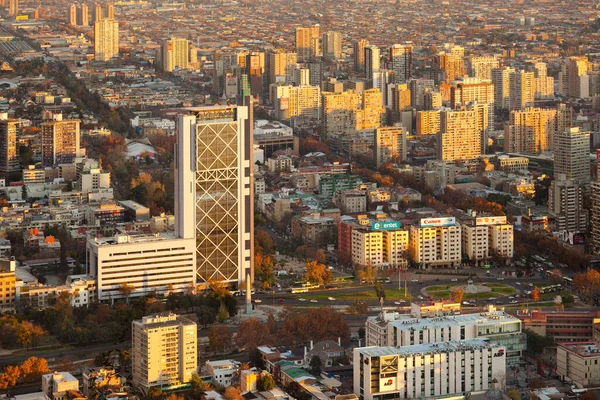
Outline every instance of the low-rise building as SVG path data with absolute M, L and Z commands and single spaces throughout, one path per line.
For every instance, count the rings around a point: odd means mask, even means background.
M 90 397 L 94 389 L 101 392 L 108 387 L 120 387 L 125 383 L 125 379 L 118 374 L 113 367 L 105 366 L 103 367 L 87 369 L 82 375 L 83 379 L 83 385 L 82 389 L 84 395 Z
M 494 256 L 508 260 L 512 258 L 514 249 L 514 239 L 513 224 L 508 224 L 505 216 L 481 216 L 483 217 L 469 218 L 465 219 L 462 224 L 462 249 L 464 254 L 468 257 L 470 261 L 478 265 L 486 262 Z
M 150 209 L 136 202 L 129 200 L 125 200 L 117 202 L 125 209 L 125 219 L 128 221 L 139 222 L 150 221 Z
M 344 214 L 349 214 L 363 212 L 367 212 L 367 195 L 365 191 L 356 189 L 350 189 L 338 191 L 334 197 L 334 202 L 340 209 Z
M 325 238 L 332 238 L 337 226 L 337 223 L 335 218 L 322 215 L 322 213 L 311 213 L 313 214 L 294 216 L 292 219 L 292 236 L 297 239 L 301 239 L 305 244 L 314 245 L 318 244 Z
M 461 225 L 456 223 L 455 217 L 438 217 L 436 218 L 425 218 L 421 219 L 419 225 L 410 226 L 409 245 L 414 261 L 418 264 L 424 267 L 446 266 L 451 267 L 457 266 L 462 261 L 461 242 Z
M 42 392 L 46 394 L 51 400 L 67 400 L 67 391 L 79 391 L 79 382 L 70 372 L 56 372 L 42 375 Z
M 226 387 L 231 386 L 238 372 L 239 368 L 239 363 L 235 361 L 231 360 L 219 360 L 217 361 L 206 361 L 206 365 L 207 371 L 210 375 L 213 383 L 215 383 L 222 387 Z
M 272 158 L 267 159 L 267 166 L 270 172 L 274 172 L 291 171 L 293 163 L 292 162 L 292 158 L 284 155 L 279 155 L 278 157 Z
M 600 311 L 540 311 L 520 310 L 516 313 L 516 317 L 522 321 L 524 329 L 529 329 L 540 335 L 551 337 L 557 342 L 578 342 L 591 340 L 593 337 L 593 328 L 595 324 L 600 322 Z
M 579 388 L 590 387 L 598 387 L 600 384 L 600 343 L 591 341 L 585 341 L 583 342 L 559 343 L 556 352 L 556 372 L 561 379 L 571 383 Z

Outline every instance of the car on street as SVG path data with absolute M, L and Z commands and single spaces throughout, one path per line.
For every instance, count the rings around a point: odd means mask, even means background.
M 465 305 L 469 305 L 471 304 L 467 301 L 463 301 L 462 304 Z
M 502 281 L 505 279 L 502 277 L 498 277 L 497 279 L 498 281 Z
M 492 301 L 497 299 L 493 297 L 490 297 L 488 300 Z
M 419 295 L 418 297 L 417 295 L 418 299 L 423 300 L 424 299 L 423 296 Z
M 281 298 L 280 297 L 277 301 L 279 302 L 277 303 L 284 303 L 285 301 L 285 299 Z
M 451 278 L 451 282 L 456 282 L 459 280 L 457 278 L 453 278 L 452 280 Z
M 317 300 L 313 299 L 311 299 L 310 302 L 313 303 L 317 303 Z
M 399 305 L 402 304 L 398 301 L 395 301 L 394 303 L 395 305 Z
M 328 300 L 333 301 L 335 301 L 335 298 L 333 297 L 328 297 Z
M 262 300 L 260 299 L 255 299 L 254 302 L 257 303 L 262 303 Z
M 520 286 L 522 284 L 520 282 L 516 282 L 515 284 Z
M 413 279 L 409 282 L 414 283 L 416 283 L 420 281 L 417 279 Z
M 509 296 L 508 299 L 514 299 L 514 296 Z
M 308 301 L 304 298 L 300 298 L 299 301 L 303 302 Z

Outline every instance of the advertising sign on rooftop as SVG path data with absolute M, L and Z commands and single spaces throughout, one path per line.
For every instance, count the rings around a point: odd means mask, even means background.
M 371 229 L 374 230 L 378 231 L 383 230 L 393 230 L 398 229 L 401 227 L 401 223 L 398 221 L 379 221 L 375 222 L 371 222 Z
M 456 221 L 455 217 L 439 217 L 437 218 L 424 218 L 420 220 L 420 226 L 423 227 L 435 227 L 448 226 L 452 226 L 456 225 Z

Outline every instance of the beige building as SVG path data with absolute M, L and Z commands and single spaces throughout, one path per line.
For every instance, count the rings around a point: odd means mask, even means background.
M 469 65 L 469 72 L 470 76 L 484 80 L 492 80 L 492 70 L 499 68 L 499 63 L 498 59 L 494 56 L 471 56 L 468 63 Z
M 498 69 L 493 69 L 491 73 L 491 77 L 494 88 L 494 104 L 496 108 L 501 109 L 510 109 L 510 75 L 516 71 L 511 68 L 500 68 Z
M 445 266 L 456 266 L 460 264 L 462 258 L 461 245 L 461 226 L 457 224 L 454 217 L 439 217 L 437 218 L 427 218 L 421 219 L 420 224 L 410 227 L 409 246 L 411 254 L 415 262 L 424 267 Z
M 79 382 L 70 372 L 54 372 L 54 373 L 42 375 L 42 392 L 51 399 L 56 400 L 63 400 L 71 398 L 67 396 L 67 391 L 73 391 L 78 392 L 79 388 Z
M 583 186 L 576 180 L 566 179 L 565 175 L 559 175 L 551 183 L 548 193 L 548 207 L 550 212 L 554 217 L 556 221 L 556 231 L 581 232 L 587 232 L 588 210 L 583 207 Z
M 162 70 L 166 72 L 171 72 L 176 68 L 184 70 L 188 68 L 189 60 L 189 47 L 188 40 L 184 38 L 180 38 L 172 37 L 172 38 L 164 40 L 161 47 L 161 62 Z
M 333 31 L 329 31 L 323 34 L 322 39 L 323 56 L 332 59 L 337 59 L 341 58 L 342 50 L 342 36 L 340 32 Z
M 486 128 L 485 131 L 494 131 L 494 113 L 493 113 L 495 97 L 494 84 L 489 80 L 484 80 L 477 78 L 464 78 L 460 80 L 454 81 L 451 88 L 451 107 L 455 109 L 461 106 L 466 106 L 474 102 L 488 105 L 487 119 L 484 123 Z
M 318 25 L 307 27 L 300 27 L 296 28 L 295 39 L 295 43 L 298 62 L 304 62 L 308 61 L 313 57 L 317 57 L 321 55 L 320 44 L 320 26 Z
M 482 133 L 479 126 L 479 113 L 475 110 L 470 110 L 466 111 L 440 111 L 440 132 L 438 133 L 437 148 L 438 159 L 444 161 L 467 160 L 472 160 L 481 156 L 482 150 Z
M 395 83 L 406 83 L 412 76 L 412 59 L 413 45 L 405 45 L 395 44 L 389 48 L 389 58 L 391 61 L 391 69 L 394 73 Z
M 538 153 L 553 149 L 553 142 L 557 133 L 571 126 L 572 116 L 571 108 L 561 107 L 560 106 L 555 109 L 535 108 L 530 107 L 521 111 L 515 110 L 511 111 L 509 121 L 504 127 L 505 143 L 505 152 L 510 153 Z
M 554 99 L 554 78 L 547 76 L 547 64 L 543 62 L 537 62 L 534 64 L 535 90 L 535 99 Z
M 0 259 L 0 312 L 15 312 L 16 292 L 16 260 Z
M 571 57 L 563 61 L 561 72 L 559 74 L 559 89 L 562 94 L 567 97 L 584 98 L 589 97 L 589 74 L 592 68 L 587 56 L 577 56 L 575 57 Z
M 439 109 L 434 111 L 418 111 L 416 114 L 416 133 L 419 135 L 437 135 L 440 131 L 440 117 L 441 113 Z
M 289 120 L 298 117 L 310 119 L 319 120 L 321 116 L 321 92 L 320 87 L 307 85 L 296 86 L 288 85 L 274 84 L 270 86 L 270 95 L 271 101 L 274 106 L 276 117 L 280 120 Z
M 556 372 L 562 379 L 575 385 L 579 388 L 590 387 L 598 387 L 600 384 L 600 345 L 596 342 L 590 340 L 585 342 L 559 343 L 557 347 L 556 360 Z
M 286 73 L 288 66 L 293 65 L 297 63 L 297 56 L 295 52 L 286 52 L 282 50 L 277 51 L 268 53 L 267 59 L 268 61 L 268 71 L 269 83 L 271 84 L 275 83 L 279 81 L 285 81 Z
M 19 141 L 21 126 L 21 121 L 14 119 L 8 119 L 7 113 L 0 113 L 0 172 L 6 174 L 20 170 L 20 164 Z
M 355 40 L 352 42 L 353 46 L 354 60 L 354 70 L 357 72 L 365 72 L 365 47 L 369 46 L 369 42 L 363 38 L 359 40 Z
M 378 167 L 388 162 L 406 161 L 407 150 L 406 145 L 406 132 L 403 126 L 399 126 L 389 127 L 382 127 L 375 129 L 374 144 L 375 165 Z
M 510 110 L 521 110 L 534 105 L 535 93 L 535 88 L 536 90 L 534 73 L 521 70 L 510 73 L 509 78 L 510 93 L 509 98 Z
M 127 293 L 121 289 L 124 283 L 132 287 L 130 297 L 140 297 L 152 292 L 165 295 L 171 292 L 181 292 L 190 288 L 196 281 L 196 264 L 195 260 L 196 242 L 194 238 L 188 239 L 177 238 L 173 236 L 147 235 L 136 235 L 119 234 L 112 238 L 90 239 L 87 244 L 87 263 L 90 275 L 97 278 L 98 300 L 102 302 L 111 302 L 117 299 L 126 297 Z
M 464 50 L 460 47 L 456 46 L 448 51 L 441 51 L 434 59 L 434 68 L 438 68 L 444 72 L 444 81 L 447 83 L 451 83 L 457 78 L 465 75 Z
M 132 322 L 132 367 L 133 383 L 144 392 L 154 386 L 165 386 L 176 385 L 190 382 L 193 373 L 197 373 L 197 324 L 186 318 L 169 312 L 157 315 L 147 316 Z
M 464 254 L 473 262 L 479 263 L 490 259 L 494 255 L 509 259 L 513 258 L 514 248 L 514 229 L 512 224 L 508 224 L 505 216 L 490 216 L 488 217 L 478 217 L 468 223 L 462 223 L 462 249 Z
M 353 264 L 362 267 L 370 266 L 392 268 L 405 265 L 407 261 L 406 254 L 408 248 L 409 234 L 407 230 L 400 228 L 399 222 L 382 220 L 373 221 L 366 219 L 359 220 L 361 226 L 352 230 L 352 260 Z
M 334 203 L 339 207 L 343 214 L 349 214 L 362 212 L 366 212 L 367 208 L 367 194 L 364 190 L 352 189 L 345 190 L 341 190 L 336 193 L 334 197 Z
M 578 127 L 570 127 L 555 133 L 553 142 L 554 154 L 554 173 L 555 177 L 563 174 L 568 179 L 575 179 L 585 186 L 589 186 L 591 177 L 590 170 L 590 133 L 582 130 Z
M 61 114 L 56 114 L 53 121 L 43 122 L 41 126 L 42 146 L 41 150 L 42 154 L 42 164 L 49 167 L 58 164 L 69 164 L 74 162 L 80 151 L 80 120 L 63 120 Z
M 102 19 L 94 23 L 94 47 L 95 59 L 98 61 L 107 61 L 119 55 L 119 26 L 118 22 L 110 19 Z

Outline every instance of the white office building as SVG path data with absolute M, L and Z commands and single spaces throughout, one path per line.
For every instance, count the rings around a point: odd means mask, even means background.
M 492 381 L 499 383 L 499 388 L 503 389 L 506 373 L 506 356 L 504 347 L 491 343 L 486 339 L 469 339 L 456 341 L 398 347 L 373 347 L 355 348 L 353 356 L 354 382 L 354 394 L 361 400 L 408 399 L 483 393 L 492 388 Z

